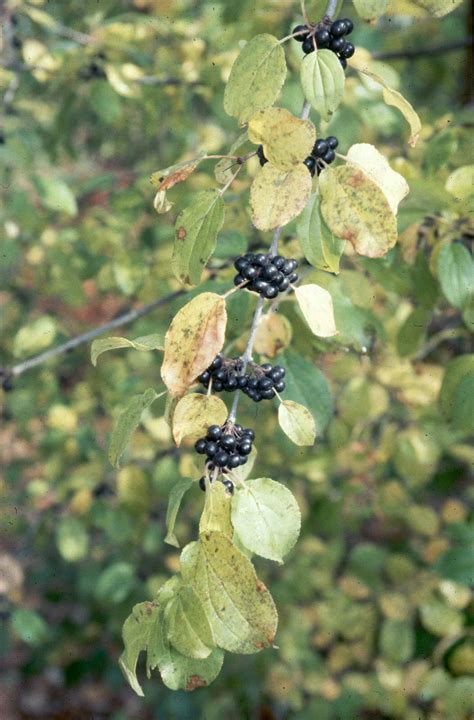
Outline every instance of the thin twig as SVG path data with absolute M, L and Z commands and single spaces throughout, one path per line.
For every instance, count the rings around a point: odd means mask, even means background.
M 184 294 L 184 290 L 178 290 L 164 297 L 138 308 L 129 311 L 100 326 L 73 338 L 63 344 L 32 357 L 10 368 L 0 368 L 0 377 L 7 378 L 13 378 L 37 366 L 42 364 L 48 360 L 72 350 L 88 342 L 112 329 L 120 327 L 148 314 L 158 308 L 168 304 L 178 297 Z
M 462 49 L 471 46 L 473 39 L 471 35 L 459 41 L 443 44 L 436 46 L 429 46 L 418 48 L 408 48 L 401 50 L 374 53 L 372 57 L 376 60 L 393 60 L 414 59 L 423 57 L 427 55 L 436 55 Z

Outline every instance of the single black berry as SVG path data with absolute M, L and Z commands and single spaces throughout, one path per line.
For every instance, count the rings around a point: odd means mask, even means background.
M 206 443 L 205 453 L 209 458 L 214 456 L 218 451 L 218 444 L 215 442 L 210 441 Z
M 319 29 L 315 35 L 316 43 L 319 48 L 323 48 L 328 46 L 330 41 L 330 33 L 325 29 Z
M 273 299 L 277 296 L 279 291 L 277 287 L 271 285 L 266 289 L 265 294 L 265 298 L 269 299 Z
M 199 480 L 199 486 L 202 491 L 205 491 L 206 489 L 206 483 L 205 478 L 203 475 Z
M 328 142 L 326 140 L 320 139 L 316 141 L 313 151 L 316 156 L 321 156 L 325 154 L 329 148 Z
M 220 441 L 220 447 L 227 451 L 231 451 L 235 449 L 236 444 L 236 440 L 234 436 L 230 434 L 226 433 L 221 436 Z
M 279 380 L 274 383 L 274 389 L 278 392 L 283 392 L 286 386 L 284 381 L 283 380 Z
M 229 456 L 227 452 L 223 451 L 219 451 L 214 455 L 213 460 L 218 466 L 222 468 L 226 466 L 228 462 L 229 458 Z
M 239 272 L 243 270 L 244 268 L 248 266 L 248 262 L 244 257 L 240 257 L 235 260 L 234 265 L 235 269 L 239 271 Z
M 308 32 L 308 27 L 304 25 L 299 25 L 295 27 L 294 27 L 291 34 L 296 36 L 295 39 L 299 42 L 303 42 L 307 36 Z
M 353 56 L 355 52 L 355 48 L 353 44 L 347 41 L 341 51 L 341 54 L 343 58 L 347 59 Z
M 341 52 L 345 45 L 345 41 L 344 41 L 343 37 L 333 37 L 335 38 L 331 40 L 329 47 L 332 51 L 336 53 L 336 54 Z
M 264 154 L 262 145 L 257 146 L 257 155 L 259 159 L 260 163 L 261 166 L 265 165 L 268 161 Z
M 216 440 L 220 438 L 222 433 L 222 430 L 220 426 L 216 425 L 213 425 L 208 428 L 207 435 L 207 439 L 212 440 Z
M 329 149 L 322 159 L 323 159 L 325 163 L 329 164 L 333 162 L 336 156 L 334 150 Z
M 228 465 L 229 469 L 234 469 L 240 465 L 240 455 L 238 454 L 234 454 L 229 456 Z
M 302 46 L 303 51 L 305 54 L 309 54 L 313 52 L 315 50 L 315 46 L 312 38 L 306 38 L 303 43 Z
M 346 27 L 346 31 L 345 33 L 346 35 L 352 33 L 354 27 L 353 23 L 351 19 L 346 18 L 342 21 L 344 22 Z
M 238 450 L 240 454 L 245 456 L 250 454 L 252 449 L 252 445 L 250 441 L 245 441 L 245 440 L 238 446 Z
M 339 143 L 336 137 L 334 136 L 329 136 L 326 140 L 330 149 L 334 149 L 333 150 L 337 148 Z
M 311 174 L 313 176 L 315 172 L 316 162 L 315 158 L 311 156 L 308 156 L 303 162 L 303 164 L 307 167 Z
M 223 484 L 225 488 L 229 494 L 233 494 L 234 492 L 234 484 L 229 480 L 225 480 L 224 479 Z
M 199 439 L 195 444 L 195 449 L 197 453 L 201 454 L 205 454 L 206 452 L 207 443 L 205 439 Z
M 330 33 L 335 37 L 341 37 L 347 33 L 347 26 L 345 20 L 337 20 L 333 22 L 330 28 Z
M 347 65 L 347 61 L 344 57 L 340 57 L 342 58 L 339 58 L 340 63 L 343 69 L 346 69 Z

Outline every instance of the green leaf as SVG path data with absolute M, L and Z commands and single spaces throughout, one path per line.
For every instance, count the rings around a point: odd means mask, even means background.
M 419 350 L 425 336 L 427 325 L 431 316 L 431 310 L 422 306 L 418 306 L 409 315 L 397 333 L 397 348 L 401 357 L 406 357 L 414 354 Z
M 84 558 L 87 554 L 89 546 L 89 540 L 87 532 L 82 522 L 77 517 L 63 517 L 59 522 L 56 531 L 56 542 L 61 555 L 67 562 L 76 562 Z
M 166 521 L 167 533 L 164 541 L 168 544 L 178 548 L 180 547 L 179 543 L 174 531 L 177 515 L 179 511 L 182 499 L 187 491 L 190 489 L 193 484 L 193 480 L 188 478 L 179 478 L 170 490 L 166 515 Z
M 225 211 L 224 201 L 221 194 L 215 190 L 204 190 L 195 195 L 191 205 L 180 213 L 177 218 L 175 228 L 175 240 L 172 261 L 172 269 L 177 279 L 184 284 L 196 285 L 200 282 L 202 271 L 216 246 L 217 235 L 223 224 Z
M 39 176 L 35 176 L 33 180 L 38 192 L 41 202 L 43 206 L 57 212 L 62 212 L 68 215 L 73 216 L 77 215 L 78 209 L 75 197 L 68 185 L 63 181 L 58 178 Z
M 220 398 L 215 395 L 205 395 L 198 393 L 190 393 L 179 400 L 174 412 L 173 419 L 173 436 L 177 445 L 180 446 L 182 440 L 186 438 L 189 441 L 197 440 L 205 435 L 209 426 L 213 424 L 222 425 L 228 417 L 228 411 L 226 405 Z
M 287 171 L 280 171 L 269 162 L 259 170 L 252 183 L 250 195 L 250 203 L 252 210 L 252 221 L 259 230 L 269 230 L 288 223 L 302 212 L 310 196 L 311 190 L 311 177 L 304 163 Z
M 321 212 L 328 226 L 337 237 L 349 240 L 358 254 L 370 257 L 382 257 L 396 244 L 398 235 L 396 219 L 382 190 L 359 168 L 349 165 L 334 169 L 328 168 L 321 174 L 319 182 L 322 199 Z
M 421 606 L 420 611 L 421 620 L 423 627 L 437 637 L 446 637 L 454 635 L 460 632 L 463 624 L 462 614 L 456 609 L 447 605 L 436 599 L 432 599 Z
M 459 309 L 466 307 L 473 296 L 474 292 L 474 261 L 471 254 L 468 249 L 459 243 L 454 242 L 442 247 L 438 255 L 436 265 L 437 275 L 444 295 L 453 306 Z
M 173 396 L 181 396 L 203 371 L 208 367 L 219 352 L 224 344 L 227 316 L 225 299 L 215 293 L 208 292 L 197 295 L 181 309 L 174 318 L 165 336 L 165 350 L 161 373 L 164 382 Z
M 415 637 L 411 624 L 405 621 L 392 619 L 389 618 L 384 620 L 381 628 L 380 639 L 380 648 L 383 655 L 387 660 L 396 663 L 404 663 L 411 659 L 414 651 Z
M 312 415 L 306 407 L 293 401 L 287 400 L 279 404 L 278 418 L 280 426 L 287 436 L 298 446 L 309 446 L 314 444 L 316 436 L 316 430 L 315 421 Z
M 201 534 L 199 542 L 194 542 L 185 547 L 181 555 L 181 564 L 183 579 L 192 586 L 203 604 L 216 644 L 224 650 L 246 654 L 254 653 L 272 644 L 276 632 L 277 620 L 276 610 L 270 594 L 264 584 L 258 580 L 251 562 L 241 553 L 224 534 L 216 532 Z
M 209 657 L 214 646 L 212 634 L 207 618 L 202 605 L 194 590 L 188 585 L 181 584 L 175 596 L 166 606 L 164 617 L 166 623 L 168 640 L 178 652 L 189 658 L 202 659 Z
M 310 264 L 315 268 L 335 273 L 339 273 L 339 261 L 345 246 L 345 241 L 335 237 L 329 229 L 321 216 L 320 209 L 320 196 L 315 193 L 311 197 L 303 211 L 299 217 L 297 227 L 297 233 L 303 253 Z
M 135 583 L 135 578 L 134 569 L 132 565 L 126 562 L 116 562 L 105 569 L 100 575 L 96 584 L 95 593 L 97 599 L 106 604 L 118 604 L 125 600 L 129 595 Z
M 284 398 L 301 404 L 308 408 L 314 418 L 316 425 L 316 431 L 318 435 L 322 434 L 332 415 L 332 402 L 331 393 L 327 381 L 315 364 L 307 360 L 303 357 L 291 351 L 286 351 L 280 355 L 280 362 L 286 369 Z
M 49 636 L 49 630 L 47 624 L 39 614 L 35 611 L 21 608 L 18 608 L 12 611 L 11 622 L 12 628 L 17 636 L 24 642 L 34 647 L 39 646 L 46 642 Z
M 138 426 L 143 412 L 146 409 L 159 397 L 154 389 L 150 388 L 141 395 L 134 396 L 119 417 L 115 425 L 111 435 L 108 454 L 109 460 L 114 467 L 118 467 L 121 458 L 132 435 Z
M 433 570 L 443 577 L 471 588 L 474 584 L 474 529 L 469 525 L 455 524 L 448 527 L 448 533 L 451 537 L 450 548 L 443 553 L 437 560 L 433 566 Z
M 256 36 L 244 46 L 233 65 L 224 93 L 224 109 L 230 115 L 239 119 L 240 124 L 246 123 L 256 111 L 265 109 L 274 103 L 283 85 L 286 75 L 286 64 L 284 51 L 277 38 L 269 34 L 262 34 Z
M 136 675 L 136 669 L 138 658 L 141 652 L 148 649 L 151 632 L 154 625 L 157 621 L 160 610 L 159 606 L 155 603 L 149 602 L 145 602 L 134 605 L 131 615 L 125 620 L 122 630 L 122 636 L 125 648 L 119 660 L 119 664 L 125 676 L 133 690 L 142 698 L 144 694 Z
M 328 121 L 339 105 L 344 94 L 345 76 L 344 71 L 337 57 L 332 51 L 323 49 L 309 54 L 302 59 L 300 72 L 302 88 L 305 96 L 324 121 Z
M 91 363 L 96 366 L 98 357 L 103 353 L 114 349 L 131 348 L 143 352 L 147 352 L 153 350 L 164 350 L 164 339 L 162 335 L 158 334 L 151 334 L 151 335 L 139 337 L 134 340 L 129 340 L 123 337 L 110 337 L 93 340 L 91 347 Z
M 48 347 L 53 341 L 57 332 L 57 325 L 55 320 L 51 317 L 47 315 L 42 315 L 21 328 L 14 337 L 13 342 L 13 353 L 14 357 L 19 358 L 40 352 Z
M 353 0 L 353 3 L 360 17 L 366 20 L 370 20 L 375 19 L 383 15 L 387 10 L 388 4 L 388 0 Z
M 291 492 L 283 485 L 268 478 L 260 478 L 253 480 L 248 480 L 243 487 L 236 490 L 232 500 L 232 523 L 238 539 L 244 546 L 254 553 L 271 560 L 281 562 L 294 546 L 298 538 L 301 525 L 301 514 L 297 503 Z
M 453 422 L 458 428 L 469 430 L 473 423 L 472 414 L 472 398 L 466 395 L 473 383 L 474 373 L 474 354 L 469 354 L 456 358 L 448 363 L 439 395 L 439 400 L 441 411 L 446 419 Z M 469 407 L 471 407 L 470 416 L 469 415 Z

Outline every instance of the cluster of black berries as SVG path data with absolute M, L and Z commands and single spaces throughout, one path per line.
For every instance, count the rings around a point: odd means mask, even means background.
M 293 29 L 292 34 L 296 35 L 295 39 L 302 43 L 302 48 L 305 54 L 309 54 L 316 49 L 328 49 L 334 52 L 339 59 L 343 68 L 347 67 L 347 59 L 353 56 L 355 51 L 354 45 L 344 39 L 344 35 L 349 35 L 353 30 L 353 22 L 349 19 L 343 19 L 332 22 L 323 22 L 314 26 L 298 25 Z
M 245 383 L 242 388 L 243 392 L 249 397 L 256 402 L 266 399 L 273 399 L 276 394 L 284 391 L 286 386 L 283 379 L 286 372 L 284 367 L 278 365 L 274 366 L 268 363 L 257 365 L 251 363 L 249 366 L 249 371 L 242 379 Z
M 273 299 L 281 292 L 286 291 L 290 285 L 298 280 L 298 275 L 294 272 L 298 264 L 295 259 L 286 259 L 278 255 L 246 253 L 235 260 L 234 266 L 238 272 L 234 279 L 234 285 L 240 285 L 246 283 L 246 289 L 255 292 L 268 299 Z
M 334 136 L 330 136 L 325 139 L 321 139 L 317 140 L 312 151 L 310 156 L 305 159 L 304 163 L 308 168 L 313 177 L 316 171 L 318 175 L 319 175 L 325 167 L 333 162 L 336 156 L 335 151 L 339 144 L 337 138 Z
M 254 401 L 259 402 L 264 399 L 271 399 L 275 397 L 276 392 L 283 392 L 286 388 L 283 380 L 286 370 L 281 366 L 273 366 L 268 363 L 261 365 L 249 363 L 247 367 L 247 372 L 243 373 L 243 362 L 241 358 L 223 358 L 220 353 L 206 370 L 197 378 L 207 389 L 212 381 L 212 390 L 216 392 L 241 390 Z
M 255 434 L 253 430 L 249 428 L 244 429 L 241 425 L 232 423 L 227 423 L 223 426 L 213 425 L 208 428 L 206 437 L 198 440 L 195 444 L 195 448 L 196 452 L 207 456 L 206 469 L 210 472 L 218 468 L 223 472 L 234 469 L 241 465 L 245 464 L 252 449 L 252 444 L 255 438 Z

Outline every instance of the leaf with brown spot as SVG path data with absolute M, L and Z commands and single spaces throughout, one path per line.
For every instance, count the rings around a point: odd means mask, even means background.
M 224 342 L 227 317 L 225 301 L 222 297 L 214 293 L 207 292 L 199 295 L 194 298 L 181 309 L 174 318 L 165 336 L 164 356 L 161 373 L 164 382 L 173 396 L 181 396 L 198 376 L 208 367 L 222 348 Z
M 228 413 L 226 405 L 220 398 L 215 395 L 205 395 L 198 393 L 191 393 L 180 399 L 175 409 L 173 420 L 173 436 L 178 447 L 184 438 L 190 443 L 205 435 L 209 426 L 214 424 L 222 425 L 226 420 Z
M 172 259 L 172 269 L 177 279 L 184 284 L 191 284 L 195 285 L 200 282 L 202 271 L 215 248 L 217 235 L 223 225 L 225 210 L 224 201 L 221 194 L 215 190 L 206 190 L 196 194 L 190 206 L 179 214 L 176 223 L 176 237 Z
M 274 313 L 268 313 L 261 318 L 255 338 L 254 348 L 257 353 L 265 355 L 268 357 L 276 357 L 277 353 L 289 346 L 292 338 L 292 327 L 289 321 L 285 316 Z
M 253 213 L 252 221 L 259 230 L 270 230 L 288 223 L 302 212 L 310 196 L 312 184 L 311 177 L 306 166 L 302 164 L 287 171 L 280 171 L 268 161 L 259 171 L 255 177 L 251 186 L 250 201 Z
M 382 190 L 361 170 L 350 164 L 333 169 L 327 168 L 320 176 L 319 183 L 322 200 L 321 211 L 326 224 L 336 236 L 349 240 L 358 254 L 373 258 L 382 257 L 395 245 L 398 236 L 396 219 Z

